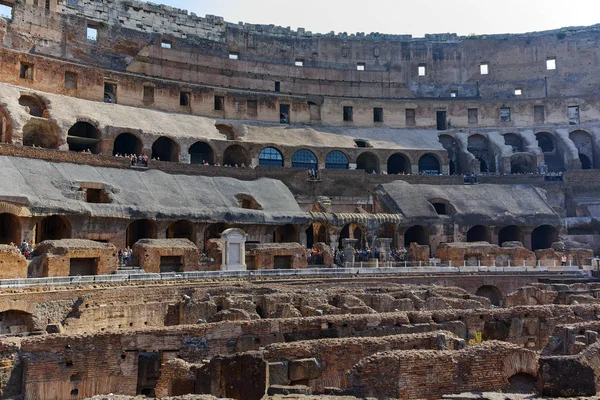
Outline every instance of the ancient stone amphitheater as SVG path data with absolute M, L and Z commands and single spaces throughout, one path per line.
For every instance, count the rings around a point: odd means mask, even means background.
M 600 389 L 600 283 L 597 279 L 600 228 L 600 25 L 517 35 L 442 35 L 320 34 L 269 25 L 231 24 L 216 16 L 199 17 L 184 10 L 133 0 L 0 0 L 0 399 L 128 399 L 136 396 L 181 399 L 359 399 L 509 399 L 595 396 Z

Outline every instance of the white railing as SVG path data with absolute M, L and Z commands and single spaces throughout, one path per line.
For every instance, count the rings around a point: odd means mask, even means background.
M 44 286 L 60 286 L 99 283 L 109 283 L 147 281 L 160 281 L 210 279 L 249 279 L 274 277 L 285 278 L 293 278 L 315 276 L 358 276 L 431 274 L 496 273 L 502 274 L 513 273 L 567 273 L 588 276 L 593 268 L 589 265 L 582 268 L 575 266 L 508 267 L 468 266 L 453 267 L 446 265 L 412 265 L 413 263 L 404 267 L 388 267 L 382 266 L 376 267 L 360 266 L 345 268 L 316 268 L 306 269 L 235 271 L 205 271 L 174 273 L 145 273 L 60 277 L 42 278 L 10 279 L 0 280 L 0 289 L 5 288 Z

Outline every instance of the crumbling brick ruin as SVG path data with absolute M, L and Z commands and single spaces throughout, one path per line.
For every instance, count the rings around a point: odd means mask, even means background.
M 231 23 L 211 14 L 204 17 L 168 6 L 133 0 L 0 0 L 0 399 L 128 399 L 136 396 L 183 399 L 379 398 L 426 399 L 498 396 L 592 396 L 600 393 L 600 291 L 597 255 L 600 251 L 600 112 L 599 85 L 600 25 L 521 34 L 463 36 L 452 35 L 321 34 L 269 25 Z

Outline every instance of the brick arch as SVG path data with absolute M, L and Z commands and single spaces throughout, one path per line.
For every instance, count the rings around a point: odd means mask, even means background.
M 116 155 L 118 153 L 122 155 L 127 154 L 134 154 L 141 155 L 144 147 L 143 141 L 138 133 L 135 133 L 129 130 L 121 130 L 113 135 L 112 143 L 112 147 L 113 155 Z
M 179 162 L 179 155 L 180 147 L 177 141 L 167 136 L 162 136 L 155 140 L 152 146 L 152 158 L 160 159 L 162 161 Z
M 536 377 L 538 370 L 538 357 L 536 353 L 532 351 L 523 349 L 516 349 L 509 353 L 502 361 L 502 365 L 503 375 L 507 381 L 512 377 L 518 374 L 527 374 Z

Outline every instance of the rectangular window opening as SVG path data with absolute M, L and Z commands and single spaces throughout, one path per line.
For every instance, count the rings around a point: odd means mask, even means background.
M 85 189 L 86 195 L 86 202 L 90 203 L 101 204 L 107 204 L 112 202 L 108 194 L 102 189 L 87 188 Z
M 516 88 L 514 91 L 515 96 L 521 96 L 523 94 L 523 90 L 519 88 Z
M 557 66 L 556 63 L 556 58 L 552 57 L 553 58 L 549 58 L 546 60 L 546 64 L 547 70 L 555 70 Z
M 64 84 L 66 89 L 77 89 L 78 81 L 78 77 L 77 73 L 67 71 L 65 74 Z
M 33 64 L 28 63 L 24 62 L 20 62 L 20 72 L 19 76 L 21 79 L 32 80 L 33 80 Z
M 416 125 L 416 110 L 414 109 L 406 109 L 405 112 L 406 126 L 411 127 L 417 126 Z
M 502 122 L 510 122 L 511 120 L 511 109 L 508 107 L 502 107 L 500 110 L 500 118 Z
M 480 74 L 483 75 L 488 75 L 489 73 L 489 63 L 485 62 L 487 63 L 481 63 L 480 66 Z
M 373 109 L 373 114 L 375 124 L 376 123 L 382 123 L 383 121 L 383 108 L 381 108 L 377 107 Z
M 280 92 L 281 87 L 280 82 L 278 82 L 276 81 L 274 85 L 274 91 L 276 92 Z
M 436 120 L 437 130 L 438 130 L 442 131 L 447 129 L 447 115 L 446 111 L 436 111 Z
M 569 106 L 568 109 L 569 125 L 576 125 L 580 123 L 580 117 L 579 106 Z
M 224 96 L 214 96 L 214 110 L 217 111 L 224 111 Z
M 289 124 L 290 122 L 289 114 L 290 110 L 290 105 L 286 104 L 280 104 L 280 123 L 285 124 Z
M 304 65 L 304 60 L 302 59 L 296 59 L 295 62 L 295 66 L 299 67 L 303 67 Z
M 13 8 L 10 6 L 0 4 L 0 17 L 4 18 L 8 20 L 12 20 L 13 12 Z
M 161 48 L 166 49 L 172 49 L 172 43 L 167 41 L 161 41 Z
M 94 42 L 98 40 L 98 32 L 97 28 L 92 27 L 88 26 L 87 29 L 87 39 L 90 41 L 94 41 Z
M 247 115 L 250 116 L 257 116 L 258 112 L 257 111 L 257 101 L 255 100 L 247 100 Z
M 152 86 L 144 86 L 143 91 L 143 102 L 146 103 L 154 103 L 154 98 L 155 88 Z
M 468 124 L 471 125 L 477 125 L 478 123 L 478 109 L 476 108 L 469 108 L 468 111 Z
M 229 59 L 232 60 L 238 60 L 239 58 L 239 54 L 237 53 L 229 53 Z
M 349 122 L 353 121 L 353 107 L 351 106 L 344 106 L 343 109 L 343 119 L 345 122 Z
M 104 87 L 104 102 L 107 103 L 116 103 L 117 99 L 117 85 L 113 83 L 111 83 L 105 82 Z
M 187 107 L 189 107 L 191 103 L 191 93 L 186 91 L 181 91 L 180 94 L 180 106 Z
M 365 64 L 364 62 L 361 62 L 357 63 L 357 70 L 360 71 L 364 71 L 365 69 Z
M 534 123 L 537 125 L 544 124 L 545 120 L 545 109 L 543 105 L 539 105 L 541 106 L 534 106 Z
M 426 64 L 419 64 L 418 69 L 418 76 L 426 76 Z

